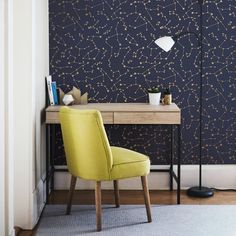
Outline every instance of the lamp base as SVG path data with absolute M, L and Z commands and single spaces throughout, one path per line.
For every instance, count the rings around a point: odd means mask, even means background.
M 191 188 L 187 190 L 187 195 L 193 197 L 205 198 L 212 197 L 214 195 L 214 191 L 211 189 L 207 187 L 202 187 L 196 186 L 198 187 L 191 187 Z

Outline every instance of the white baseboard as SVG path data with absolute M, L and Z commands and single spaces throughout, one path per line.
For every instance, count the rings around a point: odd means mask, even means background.
M 204 186 L 224 189 L 231 188 L 236 189 L 236 165 L 202 165 L 202 183 Z M 183 165 L 181 168 L 181 189 L 187 189 L 190 187 L 198 185 L 198 175 L 199 165 Z M 169 189 L 169 173 L 151 172 L 148 177 L 149 183 L 149 189 L 152 190 L 158 189 L 163 190 Z M 70 181 L 70 176 L 68 172 L 55 172 L 55 189 L 58 190 L 69 189 Z M 139 178 L 130 178 L 132 179 L 120 180 L 120 189 L 130 189 L 134 190 L 137 189 L 141 189 L 141 184 Z M 94 189 L 94 181 L 89 181 L 79 180 L 77 182 L 76 189 Z M 102 189 L 112 189 L 114 185 L 110 182 L 102 182 Z M 168 168 L 168 166 L 152 166 L 152 168 Z M 57 168 L 65 168 L 65 166 L 57 166 Z M 175 189 L 177 184 L 174 184 Z M 173 167 L 176 169 L 176 166 Z
M 13 229 L 9 232 L 9 236 L 15 236 L 15 229 Z
M 46 183 L 41 180 L 40 180 L 37 185 L 33 193 L 33 206 L 34 208 L 33 213 L 32 226 L 34 227 L 37 223 L 45 205 L 45 195 Z

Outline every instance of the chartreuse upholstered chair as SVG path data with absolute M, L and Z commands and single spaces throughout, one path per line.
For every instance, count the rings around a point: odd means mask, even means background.
M 103 124 L 102 118 L 100 112 L 96 110 L 77 110 L 66 107 L 62 107 L 59 114 L 68 168 L 71 175 L 71 182 L 67 210 L 67 214 L 70 214 L 72 199 L 77 177 L 87 180 L 94 180 L 96 184 L 95 189 L 97 231 L 101 231 L 101 181 L 114 181 L 114 190 L 116 207 L 119 207 L 119 197 L 118 180 L 128 178 L 141 176 L 141 178 L 148 222 L 151 222 L 150 200 L 147 182 L 147 176 L 150 170 L 150 162 L 148 157 L 144 155 L 127 149 L 110 146 Z

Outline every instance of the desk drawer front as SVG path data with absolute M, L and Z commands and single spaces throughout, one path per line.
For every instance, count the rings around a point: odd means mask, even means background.
M 46 112 L 46 124 L 56 124 L 60 123 L 59 120 L 59 112 Z
M 114 121 L 113 116 L 113 112 L 101 112 L 102 117 L 104 125 L 105 124 L 113 124 Z
M 180 124 L 180 113 L 178 112 L 171 112 L 173 113 L 167 112 L 169 113 L 161 112 L 162 113 L 158 112 L 114 112 L 114 123 L 117 124 Z
M 58 124 L 60 123 L 59 118 L 59 112 L 46 112 L 46 123 L 51 124 Z M 113 112 L 103 112 L 101 113 L 103 120 L 104 124 L 113 124 Z

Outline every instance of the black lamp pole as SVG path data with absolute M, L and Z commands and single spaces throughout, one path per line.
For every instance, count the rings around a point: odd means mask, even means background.
M 203 187 L 202 184 L 202 118 L 203 108 L 202 110 L 203 86 L 202 84 L 203 80 L 203 48 L 202 44 L 203 40 L 203 36 L 202 29 L 203 29 L 202 24 L 202 12 L 203 0 L 198 0 L 200 8 L 200 37 L 198 37 L 200 46 L 200 81 L 199 106 L 200 104 L 199 112 L 200 118 L 199 116 L 200 121 L 199 134 L 199 179 L 199 186 L 189 188 L 187 192 L 188 195 L 194 197 L 202 197 L 200 198 L 210 197 L 214 195 L 214 194 L 213 190 L 207 187 Z
M 187 193 L 189 196 L 198 197 L 210 197 L 214 195 L 214 194 L 213 190 L 207 187 L 203 187 L 202 184 L 202 130 L 203 124 L 202 120 L 203 114 L 202 104 L 203 96 L 203 84 L 202 86 L 203 80 L 203 48 L 202 44 L 203 40 L 203 26 L 202 28 L 203 17 L 202 13 L 203 3 L 204 0 L 198 0 L 198 1 L 200 8 L 200 35 L 194 32 L 182 32 L 174 36 L 168 36 L 162 37 L 156 40 L 155 43 L 160 47 L 167 52 L 171 49 L 175 42 L 181 38 L 181 36 L 186 36 L 184 35 L 190 34 L 194 35 L 197 39 L 198 41 L 198 45 L 200 48 L 200 82 L 199 103 L 199 120 L 200 124 L 199 131 L 199 186 L 188 189 Z

